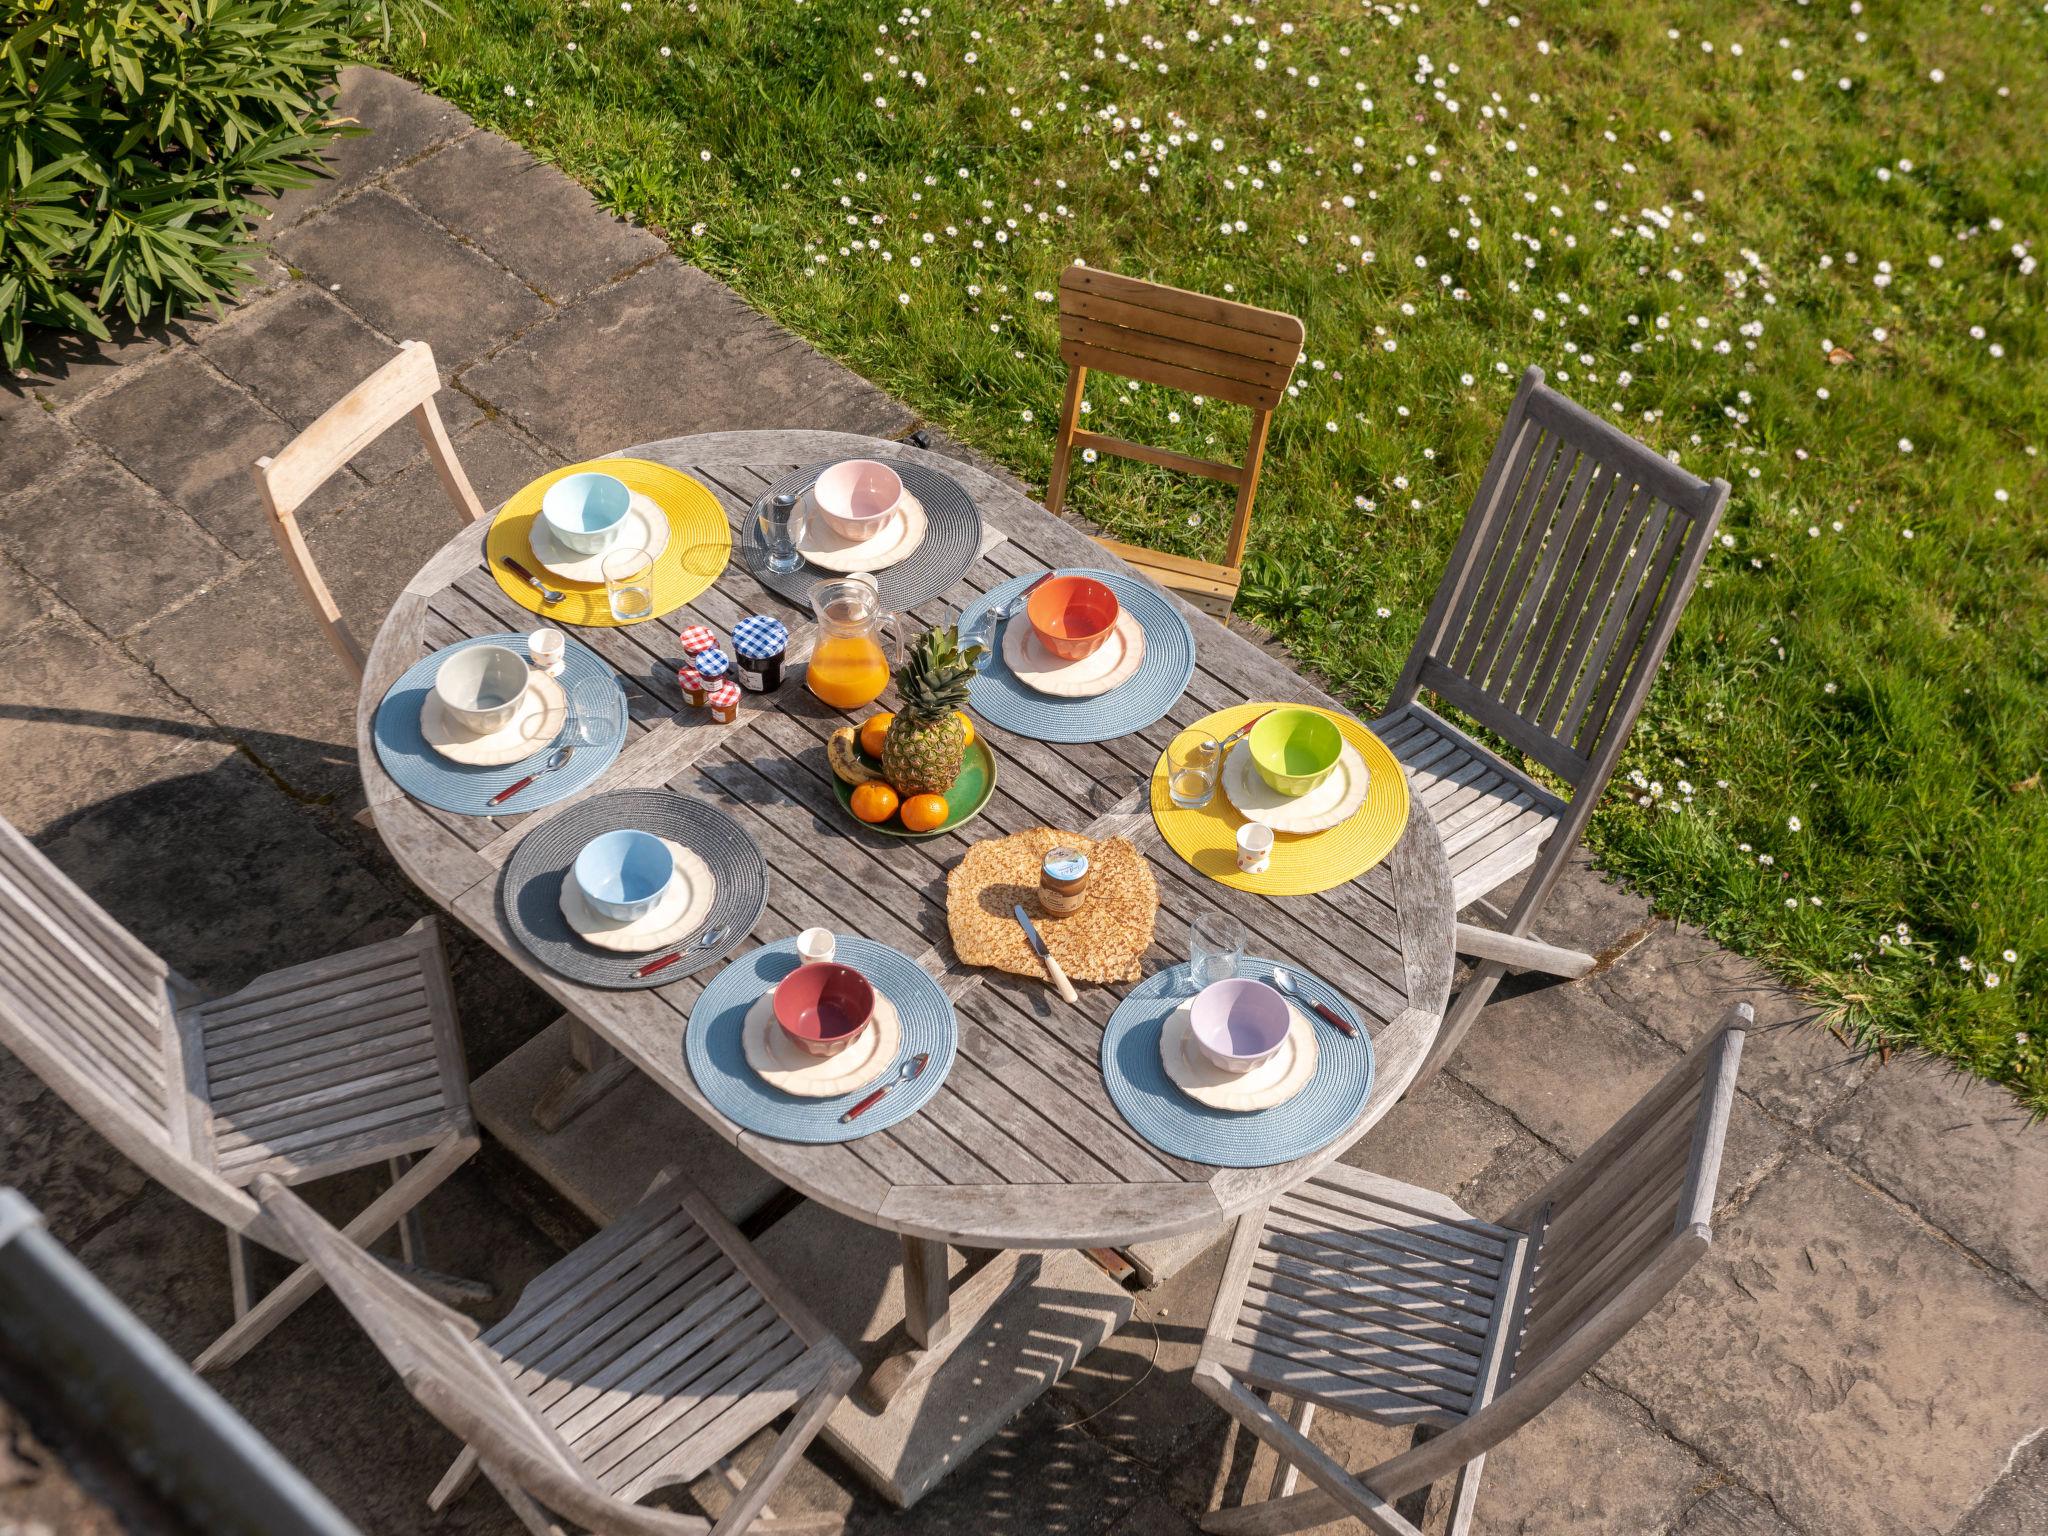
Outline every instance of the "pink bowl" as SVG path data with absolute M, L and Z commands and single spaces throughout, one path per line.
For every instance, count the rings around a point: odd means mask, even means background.
M 1211 984 L 1198 993 L 1191 1006 L 1190 1028 L 1203 1055 L 1223 1071 L 1234 1073 L 1246 1073 L 1270 1058 L 1284 1042 L 1292 1023 L 1292 1011 L 1284 998 L 1272 988 L 1256 980 L 1237 978 Z
M 812 499 L 829 526 L 844 538 L 863 542 L 879 532 L 885 520 L 900 504 L 903 493 L 901 478 L 890 466 L 873 460 L 856 459 L 833 464 L 820 474 L 812 489 Z
M 854 968 L 829 961 L 803 964 L 778 983 L 773 994 L 775 1016 L 782 1029 L 801 1049 L 814 1056 L 831 1056 L 845 1049 L 871 1024 L 875 999 L 872 984 Z

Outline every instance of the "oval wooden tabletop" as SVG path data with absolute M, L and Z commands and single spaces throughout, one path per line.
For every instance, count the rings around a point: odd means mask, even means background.
M 556 806 L 522 816 L 483 818 L 442 812 L 410 800 L 385 774 L 370 739 L 375 708 L 392 681 L 418 658 L 467 635 L 533 629 L 540 621 L 501 592 L 481 558 L 485 522 L 466 527 L 420 572 L 385 619 L 372 650 L 357 719 L 361 767 L 378 828 L 400 864 L 418 885 L 749 1157 L 794 1189 L 856 1219 L 906 1234 L 973 1247 L 1056 1248 L 1120 1245 L 1212 1226 L 1335 1158 L 1389 1112 L 1419 1068 L 1443 1015 L 1454 965 L 1452 879 L 1431 818 L 1414 814 L 1393 854 L 1361 879 L 1317 896 L 1270 899 L 1233 891 L 1198 874 L 1162 844 L 1148 811 L 1148 779 L 1160 749 L 1182 727 L 1216 708 L 1254 698 L 1334 703 L 1284 664 L 1191 608 L 1199 665 L 1185 694 L 1154 727 L 1104 744 L 1049 745 L 983 727 L 1004 768 L 984 814 L 955 833 L 922 842 L 887 838 L 852 826 L 836 803 L 823 743 L 846 719 L 811 697 L 796 667 L 775 695 L 746 695 L 738 720 L 725 726 L 683 705 L 674 680 L 680 628 L 702 622 L 725 634 L 746 613 L 777 614 L 792 628 L 791 663 L 808 653 L 811 616 L 761 588 L 737 560 L 687 609 L 627 629 L 578 629 L 574 636 L 621 672 L 631 704 L 627 747 L 599 782 Z M 713 971 L 644 992 L 594 989 L 548 971 L 514 941 L 500 913 L 500 867 L 531 825 L 589 794 L 656 785 L 707 798 L 731 811 L 762 845 L 772 872 L 768 907 L 751 937 L 762 943 L 815 924 L 864 933 L 916 957 L 955 1001 L 961 1050 L 943 1089 L 917 1114 L 886 1130 L 837 1146 L 798 1146 L 741 1129 L 704 1100 L 685 1063 L 682 1033 L 692 1005 Z M 1075 1008 L 1037 981 L 956 964 L 946 930 L 945 873 L 973 840 L 1042 826 L 1131 839 L 1151 860 L 1162 900 L 1147 972 L 1185 959 L 1188 922 L 1205 911 L 1228 911 L 1244 921 L 1256 950 L 1304 965 L 1340 988 L 1368 1018 L 1378 1067 L 1370 1098 L 1348 1131 L 1315 1155 L 1270 1168 L 1230 1170 L 1184 1161 L 1149 1146 L 1120 1119 L 1100 1078 L 1099 1038 L 1121 990 L 1085 986 Z M 972 494 L 991 532 L 981 555 L 954 591 L 909 615 L 922 624 L 948 621 L 965 601 L 1016 574 L 1058 565 L 1114 565 L 1113 557 L 1009 483 L 970 465 L 908 445 L 824 431 L 748 431 L 685 437 L 623 450 L 685 471 L 715 492 L 737 526 L 763 488 L 794 465 L 854 456 L 915 459 L 953 476 Z

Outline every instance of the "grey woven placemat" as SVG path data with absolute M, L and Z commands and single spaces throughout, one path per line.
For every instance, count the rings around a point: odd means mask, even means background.
M 667 984 L 715 962 L 746 940 L 767 903 L 768 870 L 758 844 L 724 810 L 706 800 L 665 790 L 622 790 L 595 797 L 561 812 L 524 837 L 507 862 L 501 879 L 500 898 L 508 925 L 521 944 L 547 967 L 574 980 L 615 989 L 651 988 Z M 703 927 L 662 951 L 626 955 L 592 946 L 572 931 L 559 906 L 561 884 L 577 854 L 594 836 L 623 827 L 646 831 L 686 846 L 703 858 L 716 880 L 715 897 Z M 645 978 L 631 974 L 669 948 L 682 948 L 684 958 Z M 705 949 L 687 948 L 705 928 L 721 926 L 726 930 L 717 944 Z
M 976 560 L 984 534 L 981 516 L 969 493 L 951 477 L 922 464 L 882 458 L 924 507 L 928 526 L 925 541 L 903 561 L 875 574 L 883 608 L 899 612 L 949 591 Z M 805 563 L 792 573 L 769 572 L 761 531 L 750 510 L 742 519 L 740 550 L 743 565 L 763 585 L 796 603 L 807 604 L 811 587 L 821 581 L 839 579 L 841 575 Z M 785 493 L 801 495 L 834 460 L 801 467 L 778 479 L 762 496 Z

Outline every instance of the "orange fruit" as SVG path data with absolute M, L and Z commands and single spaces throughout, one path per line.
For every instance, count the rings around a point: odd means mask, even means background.
M 964 747 L 971 747 L 976 739 L 975 727 L 970 717 L 963 711 L 954 711 L 963 724 L 966 732 Z
M 849 805 L 858 819 L 871 824 L 886 821 L 897 812 L 899 801 L 896 791 L 885 783 L 873 782 L 858 786 L 852 792 Z
M 950 814 L 950 807 L 943 796 L 933 793 L 913 795 L 901 804 L 902 823 L 908 830 L 920 832 L 934 830 L 944 824 Z
M 881 712 L 863 722 L 859 730 L 859 742 L 862 749 L 869 757 L 879 760 L 883 754 L 885 739 L 894 717 L 891 712 Z

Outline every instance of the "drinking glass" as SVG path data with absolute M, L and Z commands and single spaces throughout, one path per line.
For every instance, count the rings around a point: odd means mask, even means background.
M 1192 986 L 1197 990 L 1236 976 L 1246 941 L 1246 931 L 1242 923 L 1227 914 L 1206 913 L 1196 917 L 1189 926 L 1189 942 Z
M 765 548 L 767 569 L 775 574 L 789 574 L 799 569 L 804 563 L 796 542 L 803 536 L 806 520 L 798 508 L 795 495 L 783 493 L 764 500 L 759 509 L 759 526 Z
M 992 659 L 997 641 L 997 622 L 994 604 L 988 604 L 970 615 L 964 611 L 958 623 L 958 643 L 964 649 L 971 646 L 981 646 L 981 653 L 974 664 L 977 671 L 985 671 Z
M 602 568 L 611 614 L 622 623 L 638 622 L 651 616 L 654 608 L 653 587 L 653 557 L 644 549 L 616 550 L 603 558 Z
M 1169 759 L 1169 794 L 1174 805 L 1183 808 L 1196 809 L 1208 806 L 1213 796 L 1221 763 L 1220 748 L 1215 740 L 1201 739 L 1173 750 Z
M 609 676 L 581 679 L 572 685 L 568 694 L 568 710 L 559 740 L 564 744 L 578 746 L 597 746 L 611 742 L 618 737 L 624 703 L 620 688 Z

